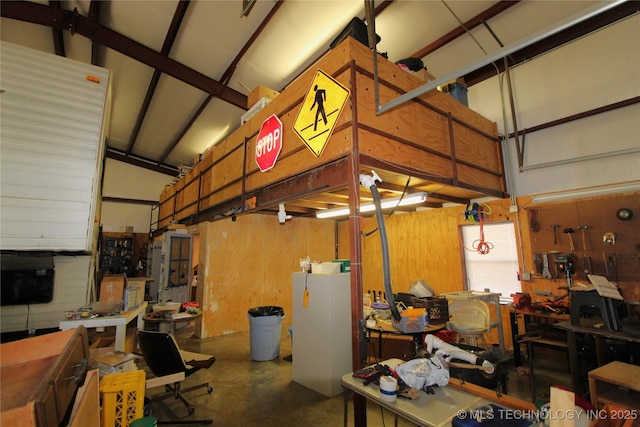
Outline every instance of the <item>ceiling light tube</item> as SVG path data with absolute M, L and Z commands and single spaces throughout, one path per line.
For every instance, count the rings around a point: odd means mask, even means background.
M 427 192 L 420 192 L 407 195 L 403 197 L 398 197 L 380 200 L 382 209 L 393 208 L 399 206 L 404 206 L 420 204 L 427 200 Z M 316 217 L 321 219 L 334 217 L 345 216 L 349 215 L 350 211 L 349 207 L 342 207 L 338 208 L 323 210 L 317 212 Z M 360 213 L 375 211 L 375 203 L 368 203 L 360 206 Z
M 537 204 L 551 202 L 566 200 L 570 200 L 582 198 L 626 193 L 631 192 L 640 191 L 640 181 L 636 181 L 634 182 L 630 182 L 597 187 L 588 188 L 562 192 L 542 194 L 533 196 L 533 202 Z

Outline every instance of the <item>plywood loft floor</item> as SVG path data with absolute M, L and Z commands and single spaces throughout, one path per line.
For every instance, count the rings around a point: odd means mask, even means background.
M 217 360 L 209 370 L 198 372 L 186 380 L 183 387 L 208 380 L 213 388 L 213 394 L 207 394 L 204 389 L 189 393 L 188 397 L 196 407 L 195 413 L 189 417 L 186 407 L 179 400 L 169 399 L 151 405 L 152 415 L 160 421 L 183 421 L 186 426 L 190 420 L 213 418 L 213 425 L 224 427 L 252 427 L 325 426 L 330 427 L 343 425 L 343 395 L 328 398 L 291 381 L 292 365 L 285 357 L 291 355 L 291 341 L 288 331 L 288 325 L 283 325 L 281 338 L 280 359 L 264 362 L 254 362 L 250 360 L 250 332 L 244 332 L 201 340 L 192 336 L 192 330 L 185 328 L 178 331 L 177 338 L 179 345 L 186 350 L 214 354 Z M 550 383 L 570 387 L 570 377 L 565 366 L 553 369 L 544 366 L 544 361 L 536 360 L 535 372 L 538 396 L 547 397 Z M 525 400 L 530 400 L 529 377 L 518 375 L 513 367 L 513 363 L 509 363 L 508 383 L 507 387 L 508 393 Z M 393 413 L 381 410 L 379 406 L 369 403 L 367 407 L 367 419 L 369 427 L 390 426 L 394 425 Z M 353 405 L 350 401 L 348 425 L 353 427 Z M 147 397 L 164 391 L 160 388 L 148 390 Z M 400 419 L 398 426 L 404 427 L 414 425 Z M 139 367 L 144 368 L 144 361 Z

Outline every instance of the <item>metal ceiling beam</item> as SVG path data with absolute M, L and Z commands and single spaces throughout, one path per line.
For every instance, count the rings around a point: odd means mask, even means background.
M 492 53 L 477 61 L 427 83 L 396 98 L 380 106 L 376 101 L 376 112 L 379 115 L 427 92 L 434 89 L 443 84 L 477 70 L 498 60 L 506 56 L 539 42 L 560 32 L 570 28 L 622 4 L 625 0 L 614 0 L 612 1 L 601 1 L 591 7 L 570 16 L 569 17 L 544 28 L 527 37 L 523 40 L 519 40 L 508 45 Z M 373 59 L 377 60 L 376 55 Z
M 253 33 L 225 71 L 220 80 L 221 84 L 227 85 L 236 69 L 237 65 L 245 54 L 262 33 L 277 11 L 281 7 L 285 0 L 281 0 L 276 2 L 268 14 Z
M 220 79 L 221 83 L 226 86 L 229 82 L 239 62 L 250 47 L 257 39 L 276 12 L 284 2 L 284 0 L 276 2 L 271 10 L 234 59 L 225 71 Z M 209 95 L 200 106 L 171 144 L 167 147 L 160 158 L 160 162 L 165 162 L 170 153 L 172 152 L 193 125 L 197 120 L 212 99 L 212 95 Z
M 149 170 L 165 174 L 174 177 L 176 177 L 178 173 L 178 169 L 174 166 L 161 164 L 155 161 L 138 156 L 134 157 L 125 155 L 125 153 L 119 151 L 108 147 L 106 151 L 105 156 L 112 159 Z
M 100 12 L 103 1 L 97 0 L 91 0 L 88 14 L 88 18 L 96 24 L 100 24 Z M 100 65 L 99 57 L 100 49 L 100 45 L 93 41 L 91 49 L 91 65 Z
M 187 123 L 173 141 L 166 147 L 161 156 L 159 162 L 165 162 L 170 153 L 174 150 L 179 143 L 196 121 L 202 113 L 211 100 L 213 96 L 208 96 L 205 100 L 199 107 L 195 114 L 191 117 Z
M 59 56 L 66 57 L 65 47 L 64 42 L 63 34 L 62 30 L 58 29 L 52 28 L 52 32 L 54 48 L 55 54 Z M 49 3 L 50 7 L 58 9 L 62 8 L 59 0 L 50 0 Z
M 517 4 L 521 0 L 511 1 L 504 1 L 504 0 L 497 3 L 469 20 L 462 25 L 458 27 L 434 41 L 412 55 L 413 58 L 422 58 L 432 53 L 465 34 L 467 30 L 470 30 L 480 25 L 484 22 L 496 16 Z
M 628 1 L 587 20 L 583 21 L 580 25 L 576 25 L 509 55 L 509 66 L 511 67 L 525 62 L 550 50 L 552 50 L 582 37 L 592 32 L 626 18 L 636 13 L 640 12 L 640 2 L 636 1 Z M 469 86 L 479 83 L 497 74 L 496 65 L 500 72 L 504 72 L 504 62 L 498 60 L 494 65 L 490 64 L 480 68 L 463 76 L 465 83 Z
M 1 13 L 2 17 L 24 21 L 63 30 L 69 30 L 84 36 L 96 43 L 115 50 L 131 58 L 157 69 L 162 72 L 242 109 L 246 110 L 247 96 L 223 85 L 216 81 L 117 32 L 94 22 L 88 18 L 70 11 L 58 10 L 48 6 L 35 3 L 19 1 L 2 2 Z
M 155 69 L 149 85 L 134 128 L 126 150 L 126 156 L 131 153 L 136 140 L 139 134 L 142 124 L 150 106 L 151 101 L 155 93 L 161 73 L 158 69 Z M 189 0 L 183 0 L 178 2 L 172 21 L 168 30 L 160 53 L 165 56 L 168 56 L 174 43 L 189 5 Z M 160 158 L 160 163 L 164 162 L 166 157 Z

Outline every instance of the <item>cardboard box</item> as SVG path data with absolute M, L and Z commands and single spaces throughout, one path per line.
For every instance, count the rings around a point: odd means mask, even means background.
M 134 304 L 135 307 L 139 307 L 144 300 L 144 296 L 146 292 L 146 286 L 148 279 L 145 277 L 131 277 L 126 279 L 126 288 L 129 288 L 133 287 L 137 288 L 136 297 Z
M 98 369 L 101 377 L 105 375 L 124 372 L 129 372 L 139 370 L 136 361 L 141 358 L 133 352 L 115 352 L 112 347 L 102 347 L 100 348 L 90 348 L 91 368 Z
M 350 260 L 348 259 L 336 259 L 332 261 L 335 263 L 339 263 L 340 265 L 340 271 L 341 273 L 350 272 L 351 270 L 350 264 Z
M 92 353 L 95 348 L 100 350 L 95 354 L 103 354 L 107 352 L 115 352 L 114 348 L 115 342 L 115 330 L 108 329 L 106 332 L 96 333 L 91 337 L 90 349 Z M 137 328 L 133 327 L 129 327 L 126 331 L 124 348 L 123 353 L 132 353 L 136 351 L 138 346 L 137 339 Z
M 99 302 L 123 302 L 124 292 L 126 284 L 126 277 L 123 273 L 118 275 L 105 275 L 102 280 L 100 286 Z
M 316 263 L 312 262 L 311 265 L 311 270 L 312 274 L 336 274 L 340 273 L 341 268 L 341 264 L 332 262 L 320 262 Z
M 140 303 L 138 301 L 138 294 L 142 293 L 138 286 L 126 286 L 124 293 L 124 311 L 134 310 L 139 307 Z
M 249 109 L 256 103 L 263 98 L 266 98 L 272 100 L 278 96 L 279 92 L 261 85 L 256 86 L 248 95 L 247 100 L 247 108 Z
M 435 76 L 431 75 L 425 68 L 415 72 L 407 70 L 407 72 L 417 77 L 425 83 L 427 83 L 430 81 L 435 80 Z M 426 97 L 430 97 L 441 93 L 441 91 L 437 89 L 432 89 L 421 96 Z
M 426 83 L 430 81 L 435 80 L 435 76 L 434 76 L 427 71 L 427 69 L 422 69 L 413 73 L 415 76 L 419 78 Z

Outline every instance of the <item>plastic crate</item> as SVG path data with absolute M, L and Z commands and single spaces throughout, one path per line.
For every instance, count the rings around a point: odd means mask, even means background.
M 400 313 L 401 317 L 400 321 L 397 321 L 392 317 L 392 326 L 404 333 L 413 333 L 422 332 L 425 326 L 427 326 L 428 322 L 425 309 L 420 309 L 415 308 L 411 309 L 408 309 Z
M 429 322 L 434 323 L 443 323 L 449 321 L 448 300 L 444 297 L 411 297 L 411 305 L 415 308 L 425 308 L 427 311 Z
M 128 427 L 131 422 L 144 416 L 145 371 L 141 370 L 105 375 L 100 383 L 100 391 L 102 400 L 101 423 L 102 427 Z

